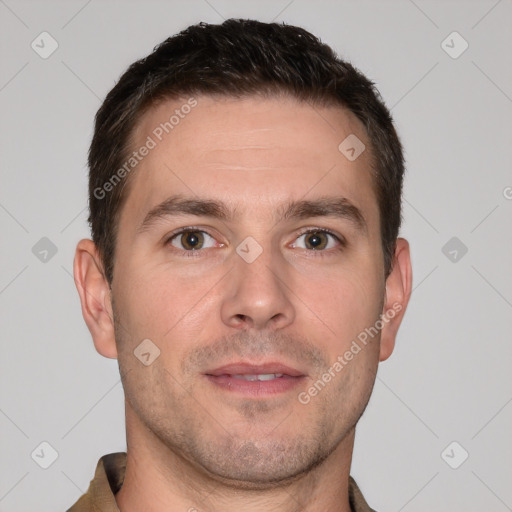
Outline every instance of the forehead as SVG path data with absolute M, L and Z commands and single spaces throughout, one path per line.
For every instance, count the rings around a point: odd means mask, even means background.
M 145 146 L 150 148 L 138 162 L 122 216 L 134 222 L 156 204 L 175 194 L 200 197 L 215 197 L 234 206 L 241 206 L 244 211 L 280 204 L 293 199 L 342 194 L 360 207 L 371 207 L 375 201 L 370 166 L 369 144 L 362 124 L 351 112 L 339 106 L 321 107 L 287 97 L 263 98 L 255 96 L 244 98 L 198 96 L 164 101 L 147 111 L 139 121 L 132 137 L 134 150 L 138 151 Z M 366 147 L 357 159 L 352 160 L 339 148 L 345 149 L 347 138 L 360 143 L 356 150 Z

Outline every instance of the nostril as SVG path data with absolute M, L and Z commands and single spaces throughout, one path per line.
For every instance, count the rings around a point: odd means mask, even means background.
M 237 321 L 239 327 L 249 328 L 252 327 L 253 323 L 251 317 L 247 315 L 241 314 L 236 314 L 235 317 Z

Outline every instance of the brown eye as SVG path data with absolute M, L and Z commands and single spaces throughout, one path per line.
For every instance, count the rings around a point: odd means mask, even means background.
M 173 236 L 169 241 L 172 246 L 187 251 L 197 250 L 209 247 L 213 247 L 215 240 L 209 235 L 203 231 L 197 230 L 189 230 L 187 231 L 183 231 Z
M 334 247 L 341 245 L 340 239 L 335 235 L 329 232 L 322 230 L 311 230 L 299 236 L 293 246 L 310 250 L 322 251 L 326 249 L 336 248 Z
M 306 234 L 305 239 L 305 244 L 308 249 L 318 250 L 319 249 L 323 249 L 327 246 L 328 240 L 327 234 L 322 232 L 318 232 L 316 233 L 310 233 Z
M 181 235 L 180 240 L 182 244 L 185 249 L 199 249 L 203 246 L 204 238 L 201 232 L 188 232 Z

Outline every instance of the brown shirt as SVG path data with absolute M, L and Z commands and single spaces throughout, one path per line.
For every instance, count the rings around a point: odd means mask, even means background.
M 96 469 L 94 477 L 90 484 L 88 491 L 70 508 L 65 512 L 120 512 L 117 506 L 114 495 L 119 491 L 123 483 L 126 466 L 126 452 L 119 452 L 105 455 L 99 459 Z M 349 500 L 352 512 L 375 512 L 368 505 L 365 500 L 354 479 L 349 476 Z

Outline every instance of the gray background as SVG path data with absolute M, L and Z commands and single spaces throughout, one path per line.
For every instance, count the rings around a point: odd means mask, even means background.
M 305 26 L 374 80 L 393 114 L 406 151 L 408 172 L 405 188 L 403 235 L 411 241 L 415 281 L 411 302 L 392 357 L 381 365 L 371 401 L 358 427 L 352 471 L 371 506 L 380 511 L 512 511 L 512 388 L 511 383 L 512 263 L 512 116 L 512 0 L 450 1 L 248 1 L 208 0 L 156 2 L 83 1 L 41 2 L 0 0 L 2 64 L 0 71 L 1 153 L 0 225 L 1 229 L 0 304 L 2 349 L 0 410 L 1 444 L 0 511 L 65 511 L 87 488 L 100 455 L 125 449 L 123 394 L 116 362 L 97 355 L 81 315 L 78 295 L 71 274 L 76 241 L 89 235 L 86 219 L 87 183 L 86 152 L 91 138 L 93 117 L 101 101 L 130 62 L 149 53 L 159 41 L 200 20 L 217 23 L 228 17 L 250 17 L 266 21 L 275 20 Z M 46 30 L 60 46 L 45 60 L 30 46 Z M 51 240 L 58 252 L 42 261 L 43 236 Z M 58 452 L 58 459 L 46 470 L 38 465 L 50 462 L 51 451 L 39 445 L 45 440 Z M 465 43 L 451 32 L 458 31 L 470 47 L 455 59 L 444 50 L 458 54 Z M 464 449 L 470 456 L 456 469 L 463 459 Z M 443 249 L 452 236 L 458 239 Z

